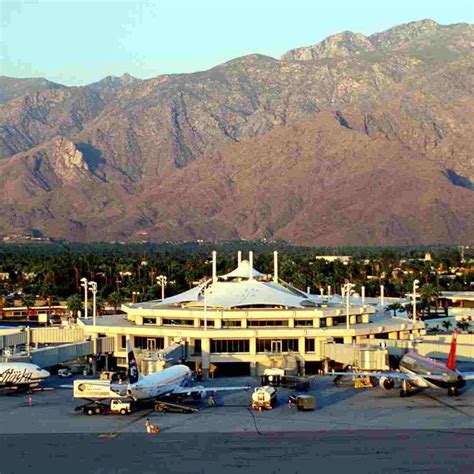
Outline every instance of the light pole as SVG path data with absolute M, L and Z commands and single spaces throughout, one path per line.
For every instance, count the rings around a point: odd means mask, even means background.
M 204 330 L 207 331 L 207 288 L 205 285 L 204 290 Z
M 417 297 L 416 291 L 419 287 L 419 283 L 420 283 L 418 279 L 415 279 L 413 283 L 413 296 L 412 294 L 413 300 L 413 323 L 415 326 L 416 322 L 416 295 Z
M 81 282 L 81 287 L 85 288 L 84 289 L 84 313 L 85 319 L 88 319 L 88 281 L 85 277 L 80 280 Z
M 158 283 L 161 287 L 161 301 L 165 300 L 164 299 L 165 293 L 165 288 L 167 284 L 167 277 L 164 275 L 160 275 L 156 277 L 157 284 Z
M 93 281 L 89 282 L 89 289 L 91 290 L 93 297 L 93 325 L 95 328 L 96 324 L 96 301 L 97 287 L 97 283 Z
M 349 313 L 350 301 L 350 296 L 352 289 L 356 286 L 352 283 L 348 283 L 344 285 L 346 301 L 346 329 L 350 329 L 350 317 Z

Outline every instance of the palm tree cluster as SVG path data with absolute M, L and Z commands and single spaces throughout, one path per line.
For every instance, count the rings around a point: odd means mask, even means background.
M 83 295 L 79 280 L 83 277 L 97 282 L 99 291 L 97 302 L 99 309 L 107 304 L 117 308 L 122 302 L 134 299 L 138 301 L 160 299 L 161 289 L 155 277 L 162 274 L 167 276 L 166 294 L 173 294 L 188 289 L 201 279 L 211 274 L 211 250 L 218 249 L 218 273 L 225 273 L 236 267 L 236 250 L 243 250 L 244 259 L 248 250 L 254 250 L 254 266 L 268 275 L 273 272 L 273 249 L 280 252 L 280 278 L 303 290 L 309 287 L 314 294 L 331 285 L 333 291 L 340 291 L 340 286 L 347 282 L 356 283 L 356 292 L 365 285 L 367 296 L 379 296 L 380 284 L 385 286 L 385 295 L 399 297 L 411 292 L 413 281 L 418 278 L 422 283 L 422 303 L 429 306 L 436 298 L 441 290 L 455 290 L 468 289 L 474 278 L 473 268 L 467 270 L 460 276 L 446 280 L 440 276 L 443 269 L 461 266 L 460 255 L 457 248 L 439 248 L 430 250 L 434 258 L 429 261 L 423 259 L 427 248 L 307 248 L 291 246 L 281 242 L 270 243 L 252 242 L 231 242 L 217 245 L 205 244 L 132 244 L 128 245 L 110 244 L 48 244 L 0 245 L 0 272 L 9 273 L 9 279 L 0 283 L 0 294 L 5 295 L 20 290 L 24 294 L 56 299 L 72 297 L 67 304 L 73 312 L 79 310 L 78 299 Z M 339 260 L 331 261 L 314 258 L 318 255 L 351 255 L 350 261 L 345 263 Z M 392 307 L 393 312 L 401 309 Z

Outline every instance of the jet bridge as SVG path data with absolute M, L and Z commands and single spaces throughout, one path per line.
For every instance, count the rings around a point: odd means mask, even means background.
M 367 344 L 352 344 L 324 343 L 324 354 L 326 362 L 330 360 L 345 366 L 350 365 L 365 370 L 385 370 L 389 369 L 389 363 L 388 352 L 386 348 L 376 346 Z
M 42 367 L 48 367 L 75 360 L 82 357 L 100 354 L 113 354 L 115 346 L 115 337 L 103 337 L 95 339 L 77 341 L 79 334 L 66 334 L 67 331 L 60 330 L 49 333 L 49 337 L 45 332 L 41 334 L 41 342 L 38 341 L 39 335 L 31 334 L 27 331 L 7 335 L 0 338 L 0 349 L 2 349 L 2 355 L 1 360 L 4 362 L 30 362 Z M 72 338 L 75 342 L 66 343 L 62 342 L 66 339 Z M 32 339 L 37 347 L 35 349 L 31 345 Z M 52 344 L 44 347 L 38 347 L 40 345 Z
M 186 358 L 187 346 L 185 343 L 180 343 L 176 342 L 165 348 L 158 350 L 146 350 L 134 349 L 135 354 L 142 373 L 146 375 L 160 371 L 167 367 L 177 364 Z

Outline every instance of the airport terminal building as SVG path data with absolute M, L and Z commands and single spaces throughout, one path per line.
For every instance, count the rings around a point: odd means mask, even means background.
M 371 305 L 331 303 L 330 299 L 308 294 L 293 287 L 278 278 L 278 255 L 274 254 L 274 274 L 265 275 L 253 268 L 253 256 L 250 251 L 248 260 L 238 260 L 237 268 L 228 274 L 216 275 L 216 254 L 213 253 L 213 277 L 190 290 L 162 300 L 122 305 L 122 310 L 127 314 L 99 317 L 94 327 L 92 319 L 78 321 L 91 336 L 115 336 L 115 355 L 118 365 L 124 366 L 126 362 L 126 343 L 128 338 L 145 365 L 147 361 L 151 364 L 159 351 L 177 344 L 183 345 L 183 357 L 192 367 L 200 367 L 204 375 L 216 368 L 218 375 L 258 375 L 270 367 L 295 368 L 301 373 L 315 374 L 326 358 L 324 346 L 330 343 L 348 344 L 370 342 L 375 339 L 410 339 L 419 335 L 424 326 L 422 322 L 413 323 L 403 318 L 394 318 L 387 314 L 377 314 L 375 308 Z

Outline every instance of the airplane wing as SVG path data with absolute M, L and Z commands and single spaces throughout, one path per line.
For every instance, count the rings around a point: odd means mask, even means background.
M 459 373 L 465 381 L 466 380 L 474 380 L 474 372 L 459 372 Z
M 396 379 L 401 380 L 406 380 L 408 381 L 413 379 L 407 374 L 399 372 L 331 372 L 327 375 L 335 375 L 357 377 L 366 377 L 368 376 L 378 378 L 384 377 Z
M 174 395 L 177 394 L 186 394 L 190 395 L 194 393 L 204 394 L 213 392 L 224 391 L 229 391 L 248 390 L 252 387 L 248 386 L 224 387 L 213 387 L 196 386 L 192 387 L 177 387 L 170 393 Z
M 357 377 L 371 377 L 380 378 L 384 377 L 399 380 L 414 381 L 424 377 L 435 380 L 444 380 L 446 376 L 434 374 L 414 374 L 412 375 L 400 372 L 332 372 L 327 375 L 337 375 Z

